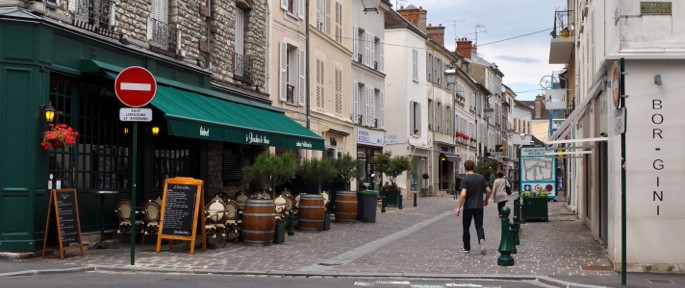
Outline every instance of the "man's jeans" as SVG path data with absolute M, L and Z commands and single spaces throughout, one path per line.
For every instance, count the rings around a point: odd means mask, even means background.
M 466 250 L 470 250 L 470 230 L 471 220 L 473 219 L 475 223 L 476 232 L 479 240 L 485 238 L 483 226 L 483 220 L 484 208 L 476 208 L 472 209 L 464 209 L 463 214 L 463 240 L 464 246 L 462 247 Z

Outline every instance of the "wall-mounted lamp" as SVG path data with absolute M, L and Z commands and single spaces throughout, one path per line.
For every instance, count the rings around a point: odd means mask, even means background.
M 160 128 L 157 126 L 153 126 L 152 129 L 152 134 L 153 136 L 157 136 L 159 134 Z
M 49 104 L 41 106 L 41 110 L 42 110 L 46 121 L 49 123 L 53 122 L 56 112 L 56 111 L 50 102 Z
M 123 131 L 124 133 L 124 135 L 128 135 L 130 131 L 128 127 L 124 127 Z
M 381 0 L 362 0 L 362 3 L 364 8 L 363 10 L 365 14 L 369 11 L 375 11 L 378 15 L 378 9 L 379 1 Z

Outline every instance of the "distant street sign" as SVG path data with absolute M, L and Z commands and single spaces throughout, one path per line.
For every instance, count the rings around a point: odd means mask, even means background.
M 121 121 L 134 122 L 152 122 L 152 110 L 149 108 L 120 108 L 119 117 Z
M 129 67 L 120 72 L 115 80 L 115 93 L 120 101 L 127 106 L 132 107 L 141 107 L 146 105 L 151 102 L 155 95 L 157 87 L 156 81 L 153 75 L 147 70 L 141 67 L 133 66 L 134 67 Z

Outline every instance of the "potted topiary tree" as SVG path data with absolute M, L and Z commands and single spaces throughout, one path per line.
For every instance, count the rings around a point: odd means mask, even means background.
M 358 161 L 352 158 L 349 154 L 345 154 L 344 156 L 333 161 L 333 166 L 337 172 L 337 176 L 345 183 L 345 188 L 347 191 L 351 191 L 351 181 L 360 177 L 361 175 L 361 169 L 359 169 L 359 165 Z
M 302 177 L 307 181 L 309 181 L 317 185 L 317 192 L 320 194 L 322 191 L 322 184 L 326 183 L 332 180 L 337 176 L 337 172 L 334 166 L 332 161 L 328 158 L 323 158 L 321 159 L 313 159 L 307 160 L 302 163 L 299 168 L 299 172 Z
M 275 196 L 275 188 L 280 185 L 285 183 L 293 179 L 297 170 L 297 163 L 293 154 L 289 153 L 285 153 L 280 155 L 273 155 L 268 151 L 264 151 L 257 156 L 253 164 L 244 168 L 243 170 L 246 179 L 264 189 L 268 189 L 270 192 L 272 200 Z
M 428 195 L 428 190 L 427 183 L 428 185 L 429 174 L 427 173 L 423 173 L 422 176 L 423 182 L 423 186 L 421 189 L 421 194 L 424 198 L 425 197 Z
M 373 166 L 375 171 L 381 174 L 381 184 L 382 182 L 382 175 L 385 174 L 390 181 L 390 185 L 385 185 L 381 186 L 381 194 L 386 197 L 386 204 L 391 205 L 398 205 L 401 191 L 397 186 L 395 181 L 397 176 L 410 169 L 410 162 L 405 156 L 392 156 L 390 152 L 385 152 L 378 155 L 371 160 L 371 165 Z

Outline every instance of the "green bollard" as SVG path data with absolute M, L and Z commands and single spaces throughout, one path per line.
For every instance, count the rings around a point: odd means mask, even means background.
M 512 243 L 511 246 L 512 249 L 511 254 L 517 254 L 516 239 L 517 237 L 514 230 L 514 225 L 515 225 L 513 221 L 508 221 L 509 227 L 509 236 Z
M 291 209 L 289 212 L 289 214 L 287 226 L 287 233 L 289 236 L 293 236 L 295 233 L 294 225 L 293 221 L 294 215 L 294 211 Z
M 413 206 L 416 207 L 417 207 L 417 193 L 413 193 Z
M 520 197 L 515 200 L 515 204 L 518 208 L 519 206 L 518 214 L 519 224 L 525 224 L 525 218 L 523 217 L 524 209 L 525 209 L 524 205 L 521 205 L 521 199 Z
M 381 209 L 381 213 L 385 213 L 386 211 L 386 196 L 384 195 L 381 196 L 382 204 Z
M 514 266 L 514 260 L 511 256 L 512 248 L 512 242 L 510 238 L 509 225 L 509 221 L 510 209 L 507 207 L 503 207 L 501 210 L 501 238 L 500 245 L 498 251 L 502 254 L 498 257 L 497 264 L 500 266 Z

